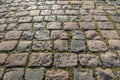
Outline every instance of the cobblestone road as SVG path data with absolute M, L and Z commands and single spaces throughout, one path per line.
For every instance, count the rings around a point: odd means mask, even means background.
M 120 0 L 0 0 L 0 80 L 120 80 Z

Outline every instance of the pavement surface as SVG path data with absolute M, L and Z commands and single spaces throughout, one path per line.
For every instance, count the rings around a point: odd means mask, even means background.
M 0 80 L 120 80 L 120 0 L 0 0 Z

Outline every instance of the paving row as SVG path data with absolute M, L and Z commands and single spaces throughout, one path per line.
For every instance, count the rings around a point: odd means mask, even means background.
M 120 80 L 120 0 L 0 0 L 0 80 Z

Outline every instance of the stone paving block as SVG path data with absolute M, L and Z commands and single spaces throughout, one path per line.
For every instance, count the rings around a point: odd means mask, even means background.
M 106 45 L 103 41 L 97 40 L 88 40 L 87 43 L 90 51 L 106 51 L 107 50 L 107 46 Z
M 106 52 L 105 54 L 101 54 L 101 59 L 104 65 L 104 66 L 109 67 L 120 67 L 120 61 L 114 53 L 110 52 Z
M 58 40 L 54 41 L 54 49 L 57 51 L 67 51 L 68 49 L 68 44 L 67 40 Z
M 61 23 L 57 22 L 49 22 L 51 23 L 47 23 L 47 29 L 54 30 L 63 28 L 61 26 Z
M 49 22 L 54 21 L 55 21 L 56 17 L 52 15 L 48 16 L 45 16 L 44 20 L 45 18 L 45 21 L 51 21 Z
M 120 38 L 118 34 L 115 30 L 101 30 L 101 32 L 104 38 L 115 39 L 119 39 Z
M 31 22 L 32 21 L 32 17 L 26 17 L 28 16 L 24 17 L 20 17 L 18 21 L 20 23 L 21 23 L 24 22 L 22 23 L 27 22 Z
M 23 66 L 25 66 L 27 61 L 28 53 L 22 53 L 20 54 L 12 54 L 9 56 L 8 57 L 5 63 L 6 66 L 9 67 Z
M 28 40 L 32 40 L 34 35 L 34 31 L 24 31 L 21 37 L 23 39 Z
M 68 53 L 56 53 L 54 57 L 55 57 L 54 60 L 54 65 L 57 67 L 64 67 L 77 66 L 77 55 L 76 54 Z
M 17 47 L 17 51 L 22 52 L 29 52 L 32 44 L 32 41 L 20 41 Z
M 108 18 L 105 16 L 95 16 L 97 15 L 94 16 L 96 21 L 108 21 Z
M 7 57 L 7 54 L 0 54 L 0 65 L 4 65 L 5 61 Z
M 40 14 L 40 10 L 31 10 L 29 13 L 30 16 L 38 16 Z
M 41 13 L 39 14 L 44 15 L 51 15 L 51 10 L 41 10 Z
M 56 9 L 54 10 L 58 9 L 61 9 L 61 5 L 55 4 L 53 6 L 52 4 L 52 9 Z
M 93 71 L 91 70 L 85 69 L 81 69 L 75 68 L 74 71 L 74 80 L 95 80 L 93 76 Z
M 102 10 L 95 10 L 97 9 L 89 11 L 95 15 L 104 16 L 106 15 L 104 11 Z
M 81 22 L 80 24 L 80 28 L 86 30 L 92 29 L 96 29 L 97 28 L 95 24 L 93 23 L 95 22 Z
M 114 29 L 114 27 L 112 23 L 110 22 L 99 22 L 98 24 L 100 29 Z
M 38 22 L 43 21 L 43 18 L 45 17 L 41 16 L 34 16 L 33 18 L 33 22 Z
M 64 30 L 74 30 L 78 29 L 78 24 L 75 22 L 66 22 L 68 23 L 64 23 Z
M 64 70 L 56 69 L 58 70 L 48 70 L 46 73 L 45 80 L 69 80 L 69 72 Z
M 3 80 L 23 80 L 24 70 L 24 68 L 13 68 L 11 69 L 7 69 L 5 75 L 4 73 L 4 77 Z
M 86 33 L 86 37 L 89 39 L 93 39 L 98 40 L 96 39 L 101 39 L 101 38 L 97 32 L 98 31 L 93 30 L 89 30 L 84 33 Z
M 5 33 L 0 33 L 0 40 L 4 39 L 5 37 Z
M 85 39 L 85 35 L 84 32 L 76 30 L 74 31 L 72 31 L 72 39 L 78 40 L 81 39 Z
M 112 70 L 107 68 L 107 69 L 104 70 L 100 68 L 97 68 L 96 71 L 97 76 L 97 80 L 114 80 L 115 79 L 115 75 L 113 74 Z
M 81 16 L 81 21 L 92 21 L 92 16 L 90 15 L 83 15 L 85 16 Z
M 4 69 L 2 68 L 0 68 L 0 79 L 2 80 L 3 72 L 4 74 Z
M 21 16 L 19 17 L 23 16 L 27 16 L 29 13 L 29 11 L 20 11 L 15 13 L 16 16 Z
M 86 51 L 86 48 L 85 41 L 81 40 L 72 40 L 71 43 L 71 50 L 74 52 Z
M 63 14 L 63 16 L 61 15 L 59 16 L 57 16 L 57 21 L 62 22 L 67 22 L 68 20 L 68 16 L 64 16 Z
M 17 41 L 4 41 L 0 43 L 0 51 L 11 51 L 16 47 L 17 43 Z
M 0 32 L 5 31 L 5 28 L 8 26 L 5 24 L 0 24 Z
M 23 30 L 21 31 L 26 30 L 31 30 L 32 28 L 32 23 L 20 23 L 22 24 L 18 24 L 17 29 L 18 30 Z
M 80 54 L 79 57 L 80 64 L 83 66 L 92 67 L 100 66 L 101 65 L 100 58 L 97 56 L 93 54 Z
M 53 30 L 55 31 L 51 31 L 51 39 L 68 39 L 69 37 L 68 38 L 68 33 L 63 30 Z
M 52 10 L 52 14 L 57 15 L 61 15 L 65 14 L 64 10 Z
M 19 39 L 22 33 L 22 31 L 8 31 L 5 36 L 5 39 L 11 39 L 15 40 Z
M 120 40 L 112 40 L 112 39 L 108 41 L 109 45 L 113 48 L 111 49 L 120 49 Z
M 42 22 L 38 23 L 34 23 L 33 29 L 37 30 L 41 30 L 45 28 L 46 26 L 46 22 Z
M 43 80 L 44 76 L 44 69 L 42 68 L 38 69 L 27 69 L 25 75 L 25 80 Z
M 18 19 L 19 18 L 13 17 L 12 18 L 8 18 L 6 22 L 9 23 L 16 23 Z
M 78 10 L 66 10 L 66 14 L 70 15 L 74 15 L 78 14 Z
M 47 30 L 39 30 L 41 31 L 37 31 L 34 37 L 38 40 L 49 40 L 50 36 L 50 32 Z
M 39 51 L 47 51 L 52 50 L 53 45 L 51 41 L 34 41 L 33 43 L 32 50 Z
M 17 26 L 17 24 L 15 23 L 12 23 L 8 24 L 8 25 L 6 29 L 7 30 L 15 30 Z
M 112 16 L 112 20 L 115 22 L 120 22 L 120 17 L 118 16 Z
M 29 60 L 30 58 L 29 63 L 28 65 L 31 67 L 44 66 L 51 66 L 52 62 L 52 53 L 33 53 L 31 54 Z
M 120 24 L 117 24 L 117 28 L 120 29 Z

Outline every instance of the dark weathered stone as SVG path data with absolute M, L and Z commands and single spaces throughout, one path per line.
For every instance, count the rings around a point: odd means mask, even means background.
M 93 71 L 91 70 L 85 69 L 81 69 L 75 68 L 74 71 L 74 80 L 95 80 L 93 76 Z
M 3 65 L 7 57 L 7 54 L 0 54 L 0 65 Z

